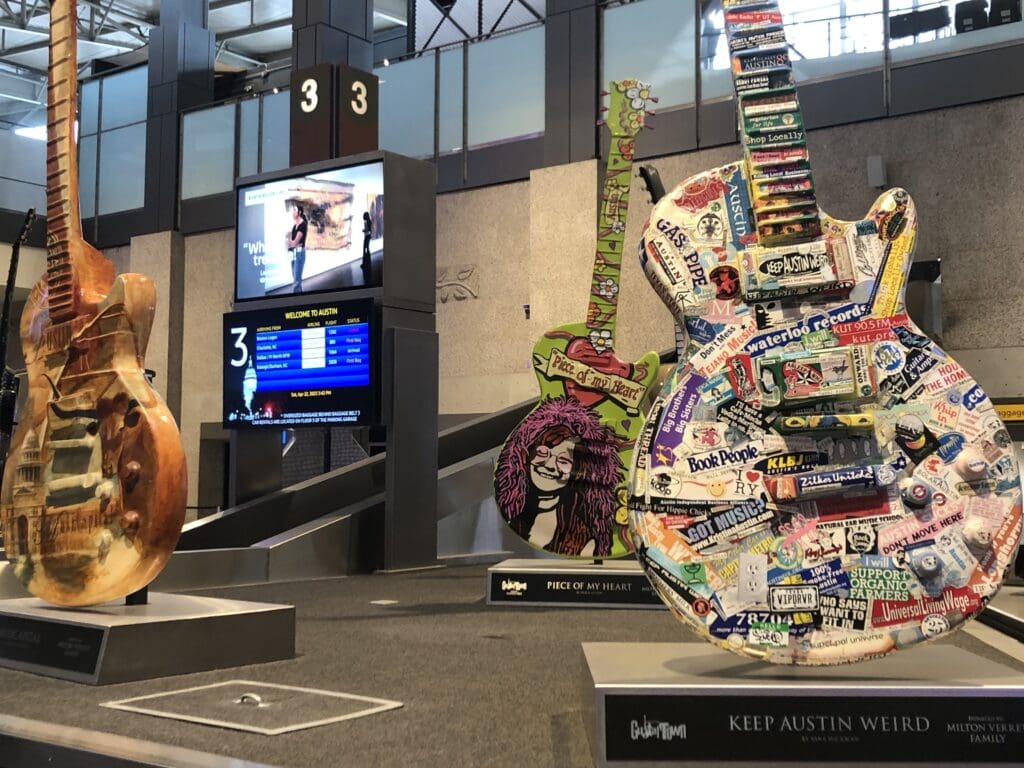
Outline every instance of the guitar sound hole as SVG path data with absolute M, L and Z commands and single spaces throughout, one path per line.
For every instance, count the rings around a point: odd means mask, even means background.
M 140 415 L 138 411 L 133 410 L 128 413 L 125 417 L 125 424 L 130 428 L 134 428 L 138 423 L 140 419 Z

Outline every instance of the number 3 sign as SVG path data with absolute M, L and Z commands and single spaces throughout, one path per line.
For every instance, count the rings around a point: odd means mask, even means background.
M 290 164 L 294 166 L 347 155 L 376 150 L 378 146 L 378 79 L 375 75 L 343 65 L 322 64 L 291 73 L 290 120 L 291 127 L 290 146 Z
M 379 112 L 378 79 L 375 75 L 352 68 L 346 65 L 338 65 L 338 155 L 347 155 L 376 150 L 378 146 L 378 126 Z

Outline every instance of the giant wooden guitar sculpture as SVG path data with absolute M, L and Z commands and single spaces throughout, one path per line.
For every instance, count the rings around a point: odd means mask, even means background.
M 586 323 L 563 325 L 544 334 L 533 349 L 533 363 L 541 390 L 541 402 L 510 434 L 500 454 L 495 471 L 495 499 L 503 516 L 517 534 L 537 547 L 568 557 L 618 557 L 630 553 L 625 501 L 626 472 L 642 417 L 642 408 L 658 372 L 659 356 L 650 352 L 634 364 L 619 359 L 613 351 L 621 262 L 636 135 L 644 126 L 650 86 L 632 79 L 611 83 L 608 123 L 612 138 L 603 186 L 596 253 Z
M 54 603 L 71 606 L 93 604 L 120 597 L 144 587 L 159 573 L 174 548 L 184 517 L 186 474 L 183 450 L 173 417 L 144 377 L 143 360 L 155 310 L 155 287 L 147 278 L 133 273 L 114 278 L 113 265 L 83 240 L 79 215 L 76 151 L 74 132 L 76 96 L 76 10 L 74 2 L 51 3 L 47 176 L 48 269 L 31 293 L 20 324 L 30 392 L 16 431 L 3 477 L 2 509 L 6 553 L 17 576 L 32 594 Z
M 744 148 L 744 160 L 685 180 L 657 204 L 643 234 L 642 263 L 652 285 L 689 334 L 688 355 L 662 391 L 638 438 L 631 475 L 630 526 L 639 557 L 656 589 L 678 617 L 719 646 L 776 663 L 829 664 L 877 656 L 943 635 L 977 614 L 995 593 L 1017 550 L 1021 521 L 1021 478 L 1010 438 L 985 394 L 962 367 L 927 338 L 906 315 L 904 294 L 917 228 L 916 206 L 900 188 L 884 193 L 861 222 L 838 221 L 817 208 L 804 130 L 779 10 L 774 1 L 723 0 Z

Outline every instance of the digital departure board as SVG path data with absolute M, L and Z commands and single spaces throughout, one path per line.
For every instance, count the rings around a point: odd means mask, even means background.
M 226 314 L 224 318 L 224 426 L 229 428 L 372 424 L 375 420 L 376 358 L 372 299 L 297 306 Z

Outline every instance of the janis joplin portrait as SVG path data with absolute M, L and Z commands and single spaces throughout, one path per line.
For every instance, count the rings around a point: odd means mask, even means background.
M 556 398 L 542 403 L 521 423 L 502 450 L 495 473 L 498 505 L 515 533 L 537 547 L 560 555 L 606 557 L 611 551 L 618 500 L 615 491 L 622 465 L 614 438 L 593 412 L 572 398 Z

